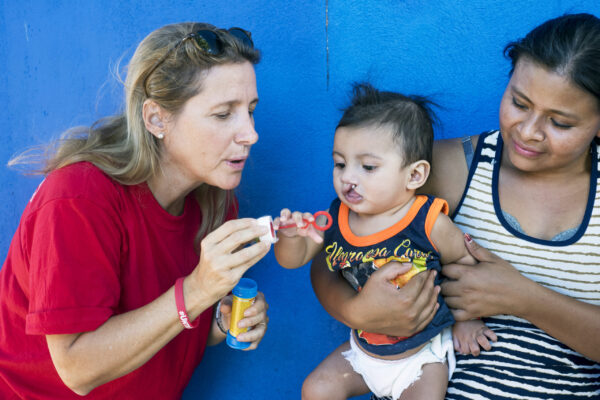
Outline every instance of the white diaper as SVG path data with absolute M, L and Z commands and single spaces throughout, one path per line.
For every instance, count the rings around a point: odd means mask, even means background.
M 447 328 L 433 338 L 417 353 L 407 358 L 396 360 L 384 360 L 372 357 L 364 352 L 357 344 L 352 333 L 350 335 L 351 350 L 341 353 L 350 363 L 355 371 L 360 374 L 371 391 L 378 397 L 392 396 L 393 400 L 399 398 L 403 391 L 407 388 L 421 376 L 423 364 L 448 362 L 449 379 L 452 375 L 455 365 L 451 328 Z

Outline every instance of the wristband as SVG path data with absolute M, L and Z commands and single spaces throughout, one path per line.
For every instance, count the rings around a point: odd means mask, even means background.
M 223 328 L 222 322 L 222 314 L 220 310 L 220 307 L 223 299 L 221 299 L 217 304 L 215 310 L 215 317 L 216 323 L 218 327 L 223 334 L 227 334 L 227 330 Z
M 175 295 L 175 300 L 179 318 L 182 325 L 187 329 L 192 329 L 198 327 L 199 323 L 199 318 L 197 318 L 195 322 L 190 322 L 189 318 L 186 311 L 183 290 L 183 284 L 184 276 L 176 280 L 174 289 Z

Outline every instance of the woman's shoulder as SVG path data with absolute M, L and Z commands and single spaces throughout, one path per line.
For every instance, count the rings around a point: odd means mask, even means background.
M 433 157 L 430 174 L 426 184 L 418 191 L 421 193 L 427 193 L 445 199 L 448 203 L 451 213 L 459 203 L 468 179 L 469 168 L 465 151 L 466 148 L 462 137 L 438 140 L 434 142 L 433 153 Z M 476 135 L 468 137 L 467 145 L 475 149 L 477 145 L 480 135 Z
M 57 169 L 48 174 L 42 182 L 32 197 L 29 203 L 36 203 L 40 206 L 50 201 L 64 199 L 87 199 L 93 202 L 99 203 L 103 203 L 119 196 L 122 186 L 93 164 L 88 162 L 78 162 Z

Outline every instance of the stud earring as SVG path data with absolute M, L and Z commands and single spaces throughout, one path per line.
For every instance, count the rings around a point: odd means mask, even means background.
M 163 132 L 160 132 L 157 136 L 157 138 L 161 140 L 164 139 L 164 135 L 165 136 Z

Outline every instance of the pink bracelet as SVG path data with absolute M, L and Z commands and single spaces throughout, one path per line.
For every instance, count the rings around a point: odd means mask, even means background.
M 184 298 L 183 291 L 183 284 L 184 276 L 176 280 L 174 289 L 176 305 L 180 321 L 185 329 L 192 329 L 198 327 L 199 323 L 199 318 L 197 318 L 195 322 L 190 322 L 189 318 L 186 311 Z

